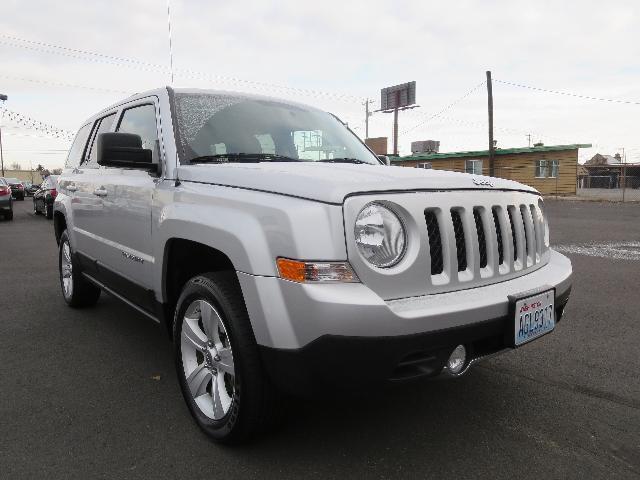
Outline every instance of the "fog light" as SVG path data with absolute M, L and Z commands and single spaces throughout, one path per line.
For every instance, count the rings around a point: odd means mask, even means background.
M 461 372 L 465 364 L 466 360 L 466 348 L 462 345 L 458 345 L 453 351 L 450 356 L 447 362 L 447 368 L 451 374 L 457 374 Z

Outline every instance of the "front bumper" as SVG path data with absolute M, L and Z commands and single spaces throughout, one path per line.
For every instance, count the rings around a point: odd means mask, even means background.
M 277 349 L 260 346 L 263 362 L 271 378 L 280 389 L 294 395 L 302 395 L 324 391 L 328 389 L 354 390 L 439 376 L 443 374 L 449 376 L 460 376 L 473 364 L 482 359 L 511 349 L 511 315 L 464 326 L 418 334 L 387 337 L 354 337 L 326 335 L 299 349 Z M 458 375 L 448 374 L 445 365 L 456 345 L 465 344 L 468 354 L 464 370 Z M 556 322 L 560 322 L 570 293 L 568 289 L 562 298 L 556 298 Z
M 257 341 L 260 346 L 265 365 L 273 380 L 282 388 L 295 392 L 326 384 L 354 387 L 385 381 L 439 375 L 452 349 L 460 343 L 468 346 L 471 359 L 494 353 L 509 347 L 507 334 L 510 316 L 509 297 L 543 287 L 555 288 L 556 319 L 560 319 L 570 294 L 572 270 L 570 260 L 553 250 L 549 263 L 535 271 L 508 281 L 466 290 L 388 301 L 383 300 L 363 284 L 318 285 L 298 284 L 271 277 L 256 277 L 242 273 L 238 274 Z

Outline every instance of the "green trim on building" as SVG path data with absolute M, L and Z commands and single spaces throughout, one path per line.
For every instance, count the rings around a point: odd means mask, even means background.
M 476 157 L 488 157 L 490 151 L 486 150 L 478 151 L 465 151 L 457 152 L 437 153 L 418 155 L 412 155 L 401 157 L 389 156 L 391 162 L 418 161 L 429 161 L 453 158 Z M 555 151 L 576 150 L 580 148 L 591 148 L 592 144 L 571 144 L 567 145 L 556 145 L 550 146 L 528 147 L 502 149 L 498 148 L 494 152 L 496 156 L 502 155 L 526 153 L 535 153 Z

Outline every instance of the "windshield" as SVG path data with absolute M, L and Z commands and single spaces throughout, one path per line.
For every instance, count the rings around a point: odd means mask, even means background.
M 376 156 L 372 154 L 348 128 L 332 115 L 315 109 L 269 100 L 239 96 L 197 93 L 175 93 L 178 140 L 182 163 L 196 162 L 214 158 L 220 163 L 248 161 L 339 161 L 355 163 L 381 164 Z

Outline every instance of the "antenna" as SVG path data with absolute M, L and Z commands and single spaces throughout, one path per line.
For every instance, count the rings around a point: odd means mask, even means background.
M 171 82 L 171 86 L 173 86 L 174 82 L 173 62 L 172 41 L 171 17 L 170 10 L 170 0 L 167 0 L 167 8 L 168 30 L 169 52 L 170 68 Z

